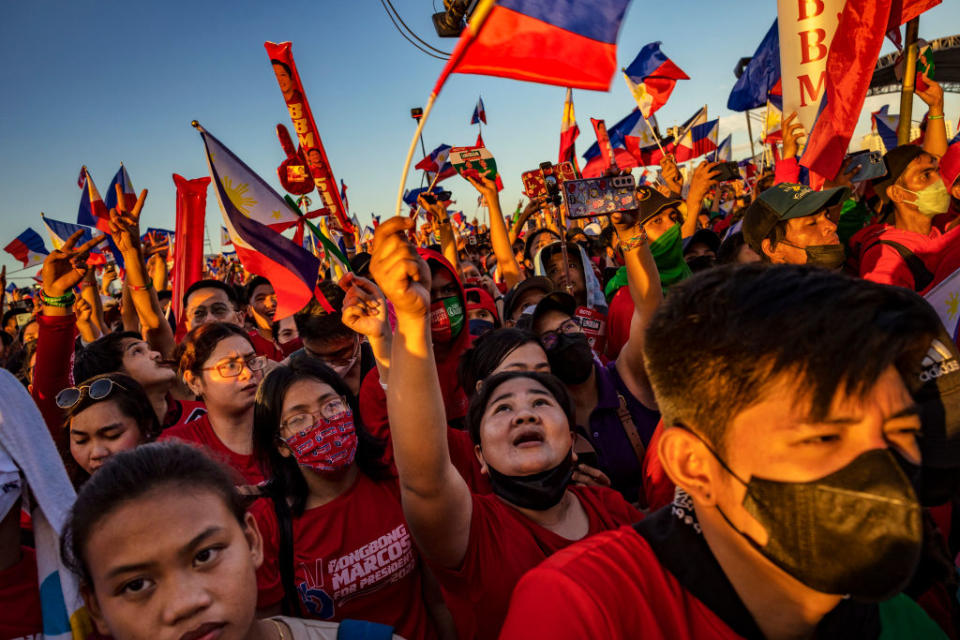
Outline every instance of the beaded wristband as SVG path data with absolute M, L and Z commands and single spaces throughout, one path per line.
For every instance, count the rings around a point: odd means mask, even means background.
M 632 237 L 626 240 L 621 240 L 620 247 L 623 252 L 630 251 L 641 246 L 647 242 L 648 238 L 645 229 L 643 229 L 640 235 Z
M 930 120 L 942 119 L 945 117 L 942 115 L 937 115 L 933 116 L 927 116 L 927 120 L 929 121 Z
M 51 297 L 41 293 L 41 299 L 44 305 L 54 307 L 68 307 L 73 305 L 76 298 L 75 294 L 72 291 L 60 296 Z

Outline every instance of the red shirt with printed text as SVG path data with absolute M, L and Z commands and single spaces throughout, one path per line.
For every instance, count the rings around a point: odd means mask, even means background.
M 404 519 L 396 479 L 375 481 L 361 472 L 351 488 L 327 504 L 308 509 L 300 516 L 293 519 L 294 584 L 299 594 L 303 614 L 308 617 L 335 621 L 347 618 L 376 622 L 393 626 L 397 634 L 410 640 L 419 640 L 437 637 L 424 603 L 420 559 Z M 280 540 L 280 531 L 272 501 L 262 500 L 250 510 L 256 519 L 264 539 L 264 562 L 257 572 L 258 608 L 270 606 L 282 601 L 283 589 L 278 565 Z

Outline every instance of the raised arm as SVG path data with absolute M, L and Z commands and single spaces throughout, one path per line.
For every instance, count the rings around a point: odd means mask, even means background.
M 645 334 L 653 315 L 662 301 L 663 297 L 658 271 L 649 247 L 646 235 L 634 214 L 614 214 L 611 219 L 620 237 L 620 247 L 623 252 L 631 297 L 634 303 L 634 310 L 630 325 L 629 338 L 621 350 L 616 362 L 617 370 L 630 392 L 648 408 L 655 409 L 657 405 L 645 368 L 643 357 Z
M 928 105 L 927 124 L 924 139 L 923 150 L 937 157 L 941 157 L 946 153 L 948 146 L 944 117 L 944 106 L 943 89 L 938 83 L 928 78 L 924 73 L 922 77 L 928 86 L 924 91 L 916 90 L 916 94 Z
M 406 239 L 405 232 L 413 226 L 413 221 L 403 217 L 396 217 L 380 225 L 375 234 L 375 248 L 371 262 L 371 273 L 396 310 L 397 324 L 393 343 L 389 382 L 386 395 L 394 453 L 405 516 L 420 548 L 426 556 L 446 567 L 454 568 L 460 565 L 466 553 L 472 512 L 472 498 L 468 486 L 452 463 L 448 447 L 446 417 L 433 351 L 429 318 L 431 278 L 429 268 Z
M 110 224 L 111 234 L 124 259 L 126 271 L 125 287 L 129 289 L 129 295 L 139 317 L 144 340 L 154 349 L 160 352 L 164 358 L 171 358 L 176 345 L 172 329 L 164 316 L 151 280 L 148 276 L 141 251 L 139 231 L 139 219 L 147 194 L 147 190 L 142 190 L 134 207 L 128 213 L 123 206 L 123 196 L 121 187 L 117 184 L 118 208 L 110 211 Z
M 719 162 L 703 162 L 694 170 L 686 203 L 687 211 L 681 229 L 682 239 L 692 236 L 697 230 L 698 219 L 704 198 L 712 186 L 717 184 L 716 177 L 719 172 Z
M 512 243 L 506 227 L 501 208 L 496 183 L 487 177 L 465 177 L 484 198 L 488 206 L 489 212 L 491 246 L 496 257 L 500 274 L 508 288 L 512 288 L 521 281 L 522 277 L 512 249 Z
M 377 365 L 381 384 L 388 384 L 392 345 L 392 331 L 387 316 L 386 302 L 381 291 L 373 281 L 348 273 L 340 280 L 339 285 L 346 293 L 342 305 L 342 320 L 344 325 L 361 335 L 365 336 L 372 349 Z

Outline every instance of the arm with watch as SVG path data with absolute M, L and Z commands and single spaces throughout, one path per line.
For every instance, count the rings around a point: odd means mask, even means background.
M 176 345 L 170 324 L 163 315 L 159 301 L 151 280 L 148 276 L 140 246 L 139 220 L 148 190 L 141 191 L 136 203 L 130 211 L 126 211 L 121 187 L 117 185 L 117 196 L 118 208 L 110 210 L 110 233 L 124 260 L 126 269 L 126 278 L 124 286 L 140 320 L 141 331 L 144 339 L 152 349 L 158 350 L 165 359 L 172 358 Z

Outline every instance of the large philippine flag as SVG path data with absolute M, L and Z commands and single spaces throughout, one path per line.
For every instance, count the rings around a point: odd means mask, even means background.
M 297 217 L 281 196 L 212 135 L 198 126 L 206 150 L 209 169 L 223 215 L 224 222 L 238 257 L 246 269 L 269 279 L 277 295 L 276 319 L 288 317 L 306 306 L 314 296 L 329 311 L 333 311 L 330 305 L 316 287 L 321 264 L 317 258 L 300 246 L 269 227 L 271 221 L 281 221 L 292 216 Z
M 450 72 L 489 75 L 567 87 L 597 90 L 607 90 L 616 67 L 616 40 L 629 0 L 501 0 L 497 2 L 480 2 L 473 15 L 490 12 L 477 31 L 472 24 L 465 29 L 441 77 L 443 80 Z
M 625 77 L 635 99 L 644 116 L 648 118 L 666 103 L 678 80 L 686 80 L 690 77 L 684 72 L 660 50 L 660 41 L 644 46 L 633 61 L 624 71 Z
M 3 250 L 10 254 L 23 263 L 24 267 L 28 267 L 41 264 L 49 253 L 45 247 L 42 237 L 35 231 L 31 228 L 28 228 L 5 247 Z
M 109 217 L 108 210 L 99 193 L 87 169 L 83 167 L 82 172 L 84 179 L 81 198 L 76 222 L 81 225 L 95 227 L 105 232 L 109 233 Z
M 125 211 L 131 211 L 137 202 L 137 195 L 132 184 L 130 177 L 122 162 L 120 168 L 114 176 L 106 192 L 105 206 L 108 211 L 117 207 L 118 200 L 115 188 L 119 185 L 123 194 L 124 204 Z

